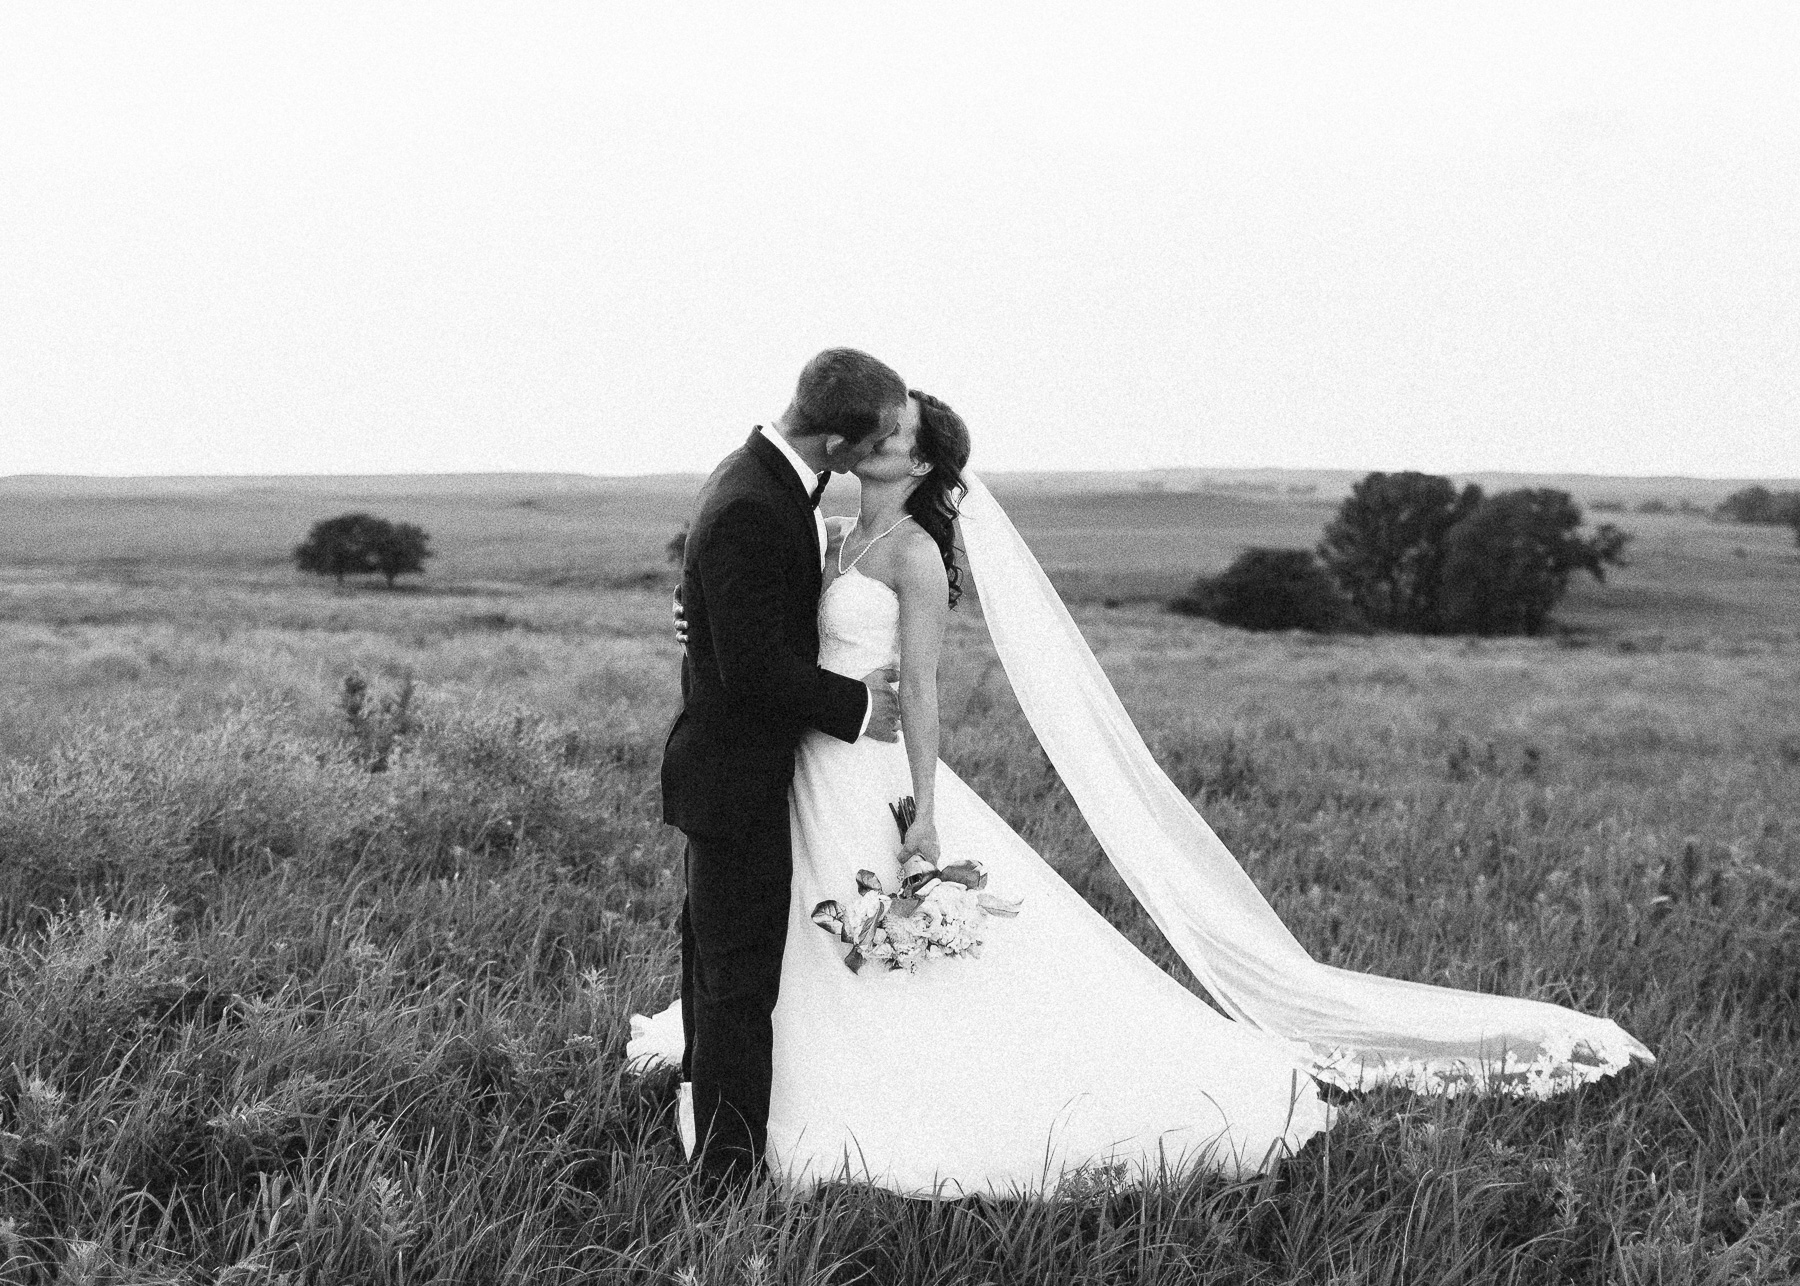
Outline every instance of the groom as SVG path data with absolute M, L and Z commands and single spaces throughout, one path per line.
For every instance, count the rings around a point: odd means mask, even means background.
M 876 671 L 860 681 L 820 669 L 817 623 L 826 533 L 816 505 L 830 473 L 851 470 L 897 428 L 910 405 L 905 384 L 888 366 L 857 350 L 831 348 L 806 365 L 789 408 L 771 427 L 760 427 L 715 469 L 700 493 L 685 547 L 680 595 L 688 631 L 681 678 L 683 705 L 667 739 L 661 773 L 665 821 L 685 832 L 687 895 L 680 919 L 684 1032 L 683 1079 L 691 1082 L 697 1139 L 695 1157 L 703 1173 L 724 1181 L 752 1176 L 763 1156 L 771 1090 L 772 1028 L 787 928 L 792 867 L 787 797 L 797 745 L 808 728 L 854 743 L 861 736 L 894 742 L 899 718 L 892 671 Z

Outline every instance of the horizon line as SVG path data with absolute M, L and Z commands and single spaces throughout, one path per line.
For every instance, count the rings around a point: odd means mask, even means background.
M 1065 476 L 1097 474 L 1125 477 L 1189 473 L 1249 474 L 1254 473 L 1321 474 L 1423 473 L 1451 478 L 1484 475 L 1572 478 L 1638 482 L 1693 482 L 1800 483 L 1800 475 L 1607 473 L 1579 470 L 1501 468 L 1427 469 L 1375 468 L 1332 466 L 1236 466 L 1170 465 L 1129 468 L 1085 467 L 1057 468 L 1006 468 L 975 471 L 984 476 Z M 244 480 L 263 481 L 379 478 L 383 479 L 574 478 L 597 481 L 643 481 L 706 477 L 707 469 L 667 470 L 626 473 L 596 473 L 574 470 L 493 469 L 489 470 L 439 470 L 252 473 L 224 472 L 190 473 L 116 473 L 26 472 L 0 474 L 0 484 L 24 481 L 139 481 Z

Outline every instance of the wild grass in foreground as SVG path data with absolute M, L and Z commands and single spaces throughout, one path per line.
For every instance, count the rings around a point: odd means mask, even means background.
M 0 735 L 0 910 L 0 1281 L 273 1282 L 1779 1282 L 1800 1273 L 1800 740 L 1800 648 L 1768 640 L 1647 653 L 1513 641 L 1259 638 L 1140 611 L 1082 617 L 1144 732 L 1310 949 L 1337 964 L 1572 1003 L 1612 1014 L 1659 1052 L 1659 1065 L 1549 1103 L 1375 1095 L 1346 1100 L 1339 1126 L 1267 1176 L 1240 1184 L 1189 1173 L 1131 1192 L 1103 1173 L 1078 1176 L 1055 1202 L 909 1202 L 847 1184 L 792 1203 L 760 1188 L 718 1208 L 697 1205 L 673 1131 L 671 1078 L 623 1075 L 627 1015 L 662 1006 L 673 991 L 676 838 L 656 824 L 655 768 L 673 691 L 660 595 L 537 595 L 495 600 L 307 596 L 177 604 L 128 600 L 106 619 L 68 622 L 81 588 L 57 588 L 52 618 L 13 598 L 0 637 L 18 697 Z M 948 759 L 1102 910 L 1168 967 L 1174 962 L 1087 837 L 965 620 L 947 679 Z M 1004 1086 L 957 1087 L 944 1111 L 996 1111 Z M 923 1092 L 894 1068 L 896 1108 Z

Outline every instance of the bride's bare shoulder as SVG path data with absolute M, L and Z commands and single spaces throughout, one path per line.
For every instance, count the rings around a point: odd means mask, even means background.
M 941 595 L 947 586 L 947 575 L 940 550 L 934 538 L 915 522 L 909 520 L 896 531 L 897 543 L 895 551 L 896 571 L 902 586 Z
M 895 529 L 894 535 L 898 547 L 909 552 L 915 552 L 922 549 L 928 551 L 937 549 L 936 543 L 925 529 L 913 518 L 909 517 Z

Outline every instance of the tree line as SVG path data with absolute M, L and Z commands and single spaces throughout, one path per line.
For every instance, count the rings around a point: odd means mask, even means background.
M 1248 629 L 1329 631 L 1371 629 L 1423 634 L 1542 634 L 1574 576 L 1584 571 L 1603 583 L 1608 566 L 1621 566 L 1630 534 L 1607 522 L 1584 535 L 1582 509 L 1566 491 L 1532 487 L 1487 495 L 1475 483 L 1458 488 L 1450 478 L 1411 471 L 1368 474 L 1351 489 L 1314 549 L 1249 548 L 1218 576 L 1200 578 L 1171 608 Z M 421 573 L 432 552 L 424 529 L 358 512 L 316 522 L 292 556 L 299 571 L 325 576 L 380 574 L 391 589 L 400 575 Z M 1727 496 L 1713 512 L 1721 521 L 1792 526 L 1800 544 L 1800 492 L 1749 486 Z M 666 545 L 669 560 L 679 565 L 685 543 L 685 528 Z
M 1773 491 L 1758 484 L 1733 492 L 1718 504 L 1715 514 L 1723 520 L 1747 524 L 1789 526 L 1795 528 L 1796 540 L 1800 542 L 1800 491 Z
M 1604 582 L 1607 567 L 1621 565 L 1630 535 L 1609 522 L 1583 534 L 1583 512 L 1567 492 L 1549 488 L 1525 488 L 1487 495 L 1474 483 L 1459 488 L 1448 478 L 1412 471 L 1369 474 L 1353 487 L 1313 549 L 1250 548 L 1218 576 L 1201 578 L 1172 608 L 1249 629 L 1384 630 L 1423 634 L 1541 634 L 1575 574 L 1585 572 Z

